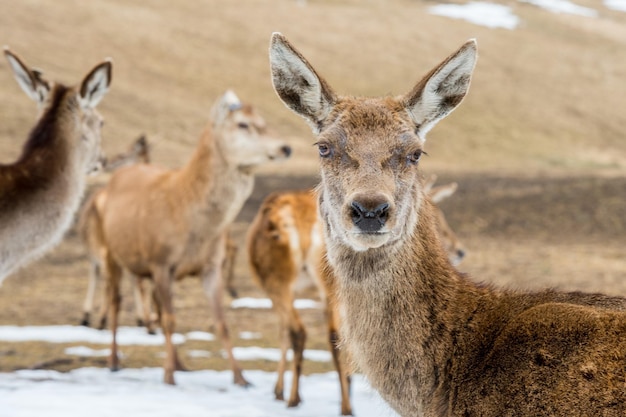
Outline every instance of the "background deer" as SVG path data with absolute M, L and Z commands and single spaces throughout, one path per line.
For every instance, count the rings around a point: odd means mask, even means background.
M 108 90 L 110 84 L 112 65 L 110 61 L 104 61 L 92 69 L 78 86 L 70 87 L 45 80 L 41 71 L 31 69 L 14 53 L 5 48 L 4 52 L 19 85 L 29 97 L 37 103 L 39 110 L 38 120 L 30 134 L 17 161 L 9 165 L 0 165 L 0 284 L 10 273 L 41 256 L 58 243 L 70 226 L 84 193 L 86 174 L 99 167 L 102 118 L 95 108 Z
M 338 335 L 337 324 L 339 315 L 329 310 L 335 306 L 329 302 L 333 295 L 330 285 L 334 279 L 331 274 L 324 275 L 322 260 L 324 249 L 322 229 L 318 215 L 316 194 L 313 190 L 275 192 L 268 196 L 261 205 L 248 230 L 247 243 L 249 265 L 254 280 L 267 294 L 280 318 L 281 356 L 278 367 L 278 379 L 274 390 L 276 399 L 283 400 L 284 378 L 288 345 L 293 349 L 291 392 L 287 403 L 290 408 L 300 404 L 299 383 L 306 338 L 305 328 L 294 305 L 296 281 L 307 278 L 316 285 L 327 314 L 328 335 L 335 364 L 339 375 L 342 396 L 341 415 L 352 415 L 352 409 L 349 397 L 349 379 L 346 365 L 342 360 L 337 347 Z M 442 211 L 436 209 L 438 233 L 451 261 L 457 265 L 466 253 L 457 236 L 449 226 Z M 436 178 L 433 174 L 424 185 L 432 202 L 439 202 L 453 194 L 457 187 L 456 182 L 433 188 Z
M 77 230 L 86 247 L 89 260 L 89 281 L 80 324 L 84 326 L 90 326 L 96 291 L 102 275 L 101 271 L 106 249 L 100 237 L 99 224 L 99 216 L 96 206 L 98 200 L 101 206 L 106 194 L 104 189 L 100 188 L 94 191 L 85 202 L 80 211 L 77 226 Z M 94 183 L 104 185 L 110 178 L 112 172 L 121 167 L 139 163 L 150 164 L 150 147 L 145 135 L 141 135 L 129 148 L 128 151 L 118 154 L 111 158 L 103 158 L 103 172 L 95 176 Z M 145 277 L 133 276 L 134 283 L 133 288 L 134 302 L 138 326 L 145 326 L 149 334 L 155 334 L 155 328 L 160 321 L 160 317 L 152 312 L 153 297 L 151 281 Z M 234 264 L 238 248 L 228 232 L 226 238 L 225 258 L 222 269 L 226 289 L 234 299 L 238 296 L 232 283 L 234 274 Z M 103 287 L 103 295 L 98 314 L 95 320 L 97 329 L 105 329 L 109 308 L 108 295 Z
M 111 354 L 111 367 L 116 370 L 119 365 L 117 354 L 116 330 L 120 304 L 119 287 L 122 269 L 126 269 L 136 276 L 152 278 L 154 285 L 155 297 L 161 313 L 161 325 L 165 336 L 166 350 L 164 381 L 170 384 L 174 383 L 173 371 L 181 366 L 171 339 L 175 327 L 172 294 L 174 280 L 189 275 L 200 275 L 213 310 L 217 333 L 226 351 L 233 370 L 235 383 L 239 385 L 248 385 L 233 355 L 222 306 L 223 282 L 221 272 L 224 255 L 225 232 L 252 191 L 255 168 L 260 164 L 289 157 L 291 149 L 281 141 L 267 137 L 265 121 L 252 106 L 241 103 L 233 92 L 228 91 L 213 106 L 209 123 L 188 163 L 177 171 L 144 164 L 122 168 L 114 173 L 101 198 L 96 200 L 95 207 L 98 213 L 104 273 L 110 292 L 110 325 L 113 331 Z
M 104 193 L 103 187 L 93 191 L 81 208 L 77 224 L 77 230 L 85 244 L 90 264 L 88 289 L 83 306 L 83 317 L 81 321 L 82 325 L 88 326 L 90 322 L 90 316 L 93 309 L 96 289 L 101 279 L 101 251 L 97 228 L 98 224 L 97 212 L 95 208 L 95 201 L 103 197 L 99 195 Z M 145 135 L 141 135 L 130 146 L 128 150 L 112 157 L 103 159 L 103 165 L 101 173 L 93 177 L 93 183 L 104 185 L 110 178 L 112 172 L 119 168 L 137 163 L 150 163 L 150 147 Z M 134 287 L 135 304 L 137 309 L 137 317 L 142 319 L 141 325 L 143 325 L 145 316 L 143 298 L 145 298 L 142 279 Z M 103 299 L 98 316 L 99 329 L 105 328 L 108 300 L 106 294 L 103 290 Z M 149 327 L 149 332 L 154 333 L 150 321 L 144 323 Z
M 428 73 L 408 94 L 399 97 L 359 98 L 338 96 L 281 34 L 272 35 L 270 57 L 274 88 L 284 103 L 310 123 L 317 138 L 321 170 L 319 206 L 323 222 L 328 262 L 337 278 L 335 290 L 341 313 L 341 334 L 354 361 L 389 404 L 403 416 L 571 416 L 594 415 L 617 416 L 626 415 L 626 316 L 623 310 L 625 299 L 599 295 L 551 291 L 533 292 L 514 292 L 476 283 L 453 268 L 437 237 L 432 203 L 426 198 L 417 167 L 428 131 L 458 105 L 467 93 L 476 59 L 476 43 L 472 39 Z

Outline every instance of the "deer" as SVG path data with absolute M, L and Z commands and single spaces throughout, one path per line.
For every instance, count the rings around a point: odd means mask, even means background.
M 425 134 L 459 105 L 468 92 L 477 57 L 477 42 L 472 38 L 427 73 L 408 93 L 399 96 L 359 97 L 338 95 L 282 33 L 272 34 L 269 51 L 272 82 L 276 93 L 286 106 L 307 121 L 315 135 L 322 179 L 318 188 L 318 204 L 326 247 L 325 263 L 335 277 L 334 290 L 340 316 L 342 342 L 356 365 L 386 402 L 402 416 L 626 416 L 626 298 L 599 294 L 569 293 L 556 290 L 513 290 L 479 282 L 453 268 L 437 236 L 434 209 L 420 181 L 419 161 L 425 150 Z
M 97 235 L 97 214 L 94 208 L 95 201 L 102 197 L 104 184 L 110 179 L 111 173 L 122 167 L 138 163 L 150 163 L 150 147 L 145 135 L 141 134 L 129 147 L 128 150 L 109 158 L 103 158 L 102 169 L 99 174 L 91 177 L 94 184 L 99 184 L 100 188 L 93 191 L 80 209 L 76 228 L 86 247 L 90 265 L 89 274 L 89 281 L 86 296 L 83 305 L 83 315 L 80 325 L 89 326 L 91 313 L 93 309 L 97 285 L 101 280 L 101 264 L 99 242 Z M 144 306 L 145 290 L 141 279 L 134 286 L 135 305 L 137 309 L 138 325 L 147 325 L 149 333 L 155 333 L 150 321 L 145 322 L 146 313 Z M 99 328 L 104 329 L 106 322 L 108 301 L 107 294 L 103 290 L 103 299 L 98 316 Z
M 96 200 L 95 207 L 99 223 L 97 228 L 102 247 L 102 270 L 109 296 L 109 324 L 113 334 L 109 362 L 112 370 L 119 369 L 116 333 L 120 303 L 119 285 L 123 270 L 152 280 L 154 295 L 160 314 L 160 323 L 165 338 L 164 383 L 175 384 L 174 371 L 183 368 L 171 339 L 176 326 L 173 305 L 173 285 L 175 280 L 190 275 L 200 275 L 211 305 L 217 334 L 226 352 L 234 377 L 234 383 L 241 386 L 249 385 L 234 357 L 222 304 L 223 278 L 221 272 L 225 249 L 226 232 L 252 191 L 255 169 L 262 164 L 288 158 L 292 149 L 281 140 L 269 137 L 265 121 L 253 105 L 241 102 L 233 90 L 228 90 L 212 107 L 209 121 L 191 157 L 185 165 L 178 169 L 168 169 L 146 164 L 134 165 L 117 170 L 105 188 L 103 198 Z
M 321 224 L 318 216 L 315 190 L 300 190 L 296 191 L 278 191 L 268 195 L 261 205 L 248 230 L 246 239 L 250 272 L 254 282 L 268 295 L 280 319 L 281 355 L 277 372 L 278 377 L 274 390 L 276 400 L 284 400 L 284 378 L 287 348 L 290 343 L 294 353 L 292 365 L 292 385 L 287 407 L 295 407 L 300 404 L 299 381 L 306 338 L 306 330 L 294 305 L 294 294 L 298 279 L 309 279 L 317 288 L 326 312 L 328 335 L 334 362 L 339 376 L 341 395 L 341 415 L 352 415 L 349 393 L 349 376 L 336 342 L 338 338 L 338 314 L 331 310 L 334 304 L 329 301 L 333 294 L 330 285 L 333 278 L 330 274 L 324 275 L 322 259 L 324 251 L 324 244 Z M 448 224 L 442 211 L 437 209 L 438 233 L 452 263 L 457 266 L 465 255 L 465 249 L 457 236 Z M 437 176 L 431 175 L 424 183 L 431 201 L 437 203 L 452 195 L 459 185 L 455 182 L 433 188 Z
M 86 247 L 89 260 L 89 279 L 80 325 L 88 327 L 91 323 L 91 314 L 94 308 L 94 301 L 98 284 L 101 280 L 102 250 L 100 243 L 98 231 L 98 213 L 95 207 L 96 201 L 105 197 L 103 186 L 110 178 L 112 172 L 121 167 L 139 163 L 150 164 L 150 146 L 145 135 L 141 134 L 130 146 L 127 151 L 118 154 L 110 158 L 103 158 L 102 171 L 97 175 L 92 177 L 95 184 L 100 184 L 100 188 L 95 190 L 84 203 L 80 210 L 76 228 Z M 156 334 L 156 327 L 160 319 L 152 310 L 153 299 L 151 289 L 145 287 L 149 284 L 149 280 L 139 277 L 134 277 L 133 293 L 138 327 L 146 327 L 148 334 Z M 222 269 L 226 289 L 232 298 L 237 298 L 237 292 L 233 285 L 235 260 L 238 248 L 229 232 L 226 238 L 226 247 L 224 263 Z M 103 290 L 103 299 L 95 322 L 98 329 L 103 330 L 106 326 L 109 305 L 107 292 Z
M 36 260 L 57 245 L 70 227 L 84 193 L 87 175 L 98 168 L 101 155 L 100 141 L 103 119 L 96 108 L 109 89 L 112 73 L 112 61 L 108 59 L 95 66 L 78 85 L 69 87 L 61 83 L 47 80 L 41 71 L 29 68 L 19 56 L 5 46 L 4 52 L 18 84 L 30 99 L 36 102 L 38 110 L 37 120 L 22 148 L 21 154 L 14 163 L 0 165 L 0 284 L 10 274 Z

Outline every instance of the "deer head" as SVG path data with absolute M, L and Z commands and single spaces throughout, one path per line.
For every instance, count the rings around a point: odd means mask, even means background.
M 82 172 L 90 172 L 100 167 L 102 159 L 100 144 L 103 119 L 95 108 L 107 92 L 111 83 L 112 65 L 111 60 L 106 60 L 96 66 L 87 74 L 79 85 L 73 88 L 71 92 L 74 96 L 70 101 L 74 120 L 80 130 L 78 135 L 73 134 L 68 136 L 77 140 L 69 145 L 73 151 L 74 162 Z M 42 72 L 28 67 L 22 59 L 5 47 L 4 52 L 16 79 L 21 88 L 30 98 L 36 102 L 41 115 L 50 103 L 50 94 L 56 84 L 45 79 Z
M 266 122 L 253 106 L 242 103 L 233 91 L 229 90 L 219 98 L 213 107 L 211 114 L 212 125 L 225 156 L 232 165 L 247 168 L 252 168 L 270 161 L 289 157 L 292 149 L 282 141 L 267 136 Z
M 408 93 L 399 97 L 367 98 L 346 97 L 337 95 L 301 54 L 280 33 L 274 33 L 271 40 L 270 53 L 271 72 L 275 90 L 284 103 L 308 122 L 316 135 L 321 164 L 320 211 L 330 237 L 357 251 L 363 251 L 402 241 L 415 226 L 425 193 L 419 180 L 418 163 L 424 151 L 425 135 L 433 126 L 456 108 L 467 93 L 476 59 L 476 43 L 472 39 L 431 71 Z

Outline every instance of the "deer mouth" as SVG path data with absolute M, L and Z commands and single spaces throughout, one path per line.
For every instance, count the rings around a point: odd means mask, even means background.
M 367 231 L 356 229 L 346 235 L 349 244 L 355 251 L 365 251 L 365 250 L 378 248 L 384 245 L 390 241 L 392 234 L 389 230 Z

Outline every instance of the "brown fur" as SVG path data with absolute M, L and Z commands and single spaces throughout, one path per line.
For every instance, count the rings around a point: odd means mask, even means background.
M 467 92 L 476 57 L 475 41 L 468 42 L 428 74 L 406 96 L 367 99 L 337 96 L 281 34 L 274 34 L 269 52 L 275 89 L 286 105 L 307 119 L 317 132 L 321 163 L 320 208 L 328 251 L 328 262 L 337 276 L 336 291 L 341 312 L 343 337 L 354 360 L 383 398 L 403 416 L 626 416 L 626 299 L 577 293 L 543 292 L 515 292 L 477 284 L 452 267 L 438 240 L 433 209 L 418 179 L 417 163 L 426 132 L 458 105 Z
M 145 135 L 141 135 L 131 145 L 128 150 L 112 157 L 103 159 L 103 168 L 99 175 L 93 176 L 92 185 L 100 184 L 100 187 L 91 192 L 80 210 L 77 225 L 77 230 L 85 244 L 90 263 L 90 269 L 88 289 L 83 306 L 83 317 L 81 321 L 82 325 L 88 326 L 90 322 L 90 317 L 93 307 L 96 288 L 101 277 L 102 248 L 99 246 L 103 239 L 100 235 L 98 213 L 96 209 L 97 200 L 105 198 L 105 193 L 102 187 L 110 178 L 111 173 L 119 168 L 137 163 L 150 163 L 150 148 Z M 143 284 L 139 281 L 135 287 L 135 300 L 138 311 L 137 317 L 142 319 L 143 325 L 146 314 L 143 305 L 146 297 Z M 99 329 L 105 327 L 108 303 L 107 295 L 103 291 L 103 299 L 98 317 Z M 154 333 L 150 321 L 144 322 L 148 327 L 150 333 Z
M 166 340 L 165 383 L 174 384 L 174 370 L 181 367 L 171 338 L 175 328 L 172 294 L 174 280 L 192 274 L 202 275 L 205 290 L 210 300 L 216 324 L 216 330 L 228 355 L 236 384 L 244 385 L 248 384 L 234 358 L 222 307 L 222 281 L 221 271 L 224 255 L 224 237 L 228 226 L 234 219 L 252 190 L 255 167 L 270 160 L 289 156 L 290 148 L 282 143 L 265 136 L 265 122 L 252 106 L 242 105 L 232 92 L 227 92 L 214 106 L 209 124 L 200 139 L 195 152 L 188 163 L 179 170 L 171 170 L 143 164 L 123 168 L 115 172 L 105 189 L 105 197 L 97 206 L 105 251 L 103 269 L 110 292 L 110 325 L 113 330 L 111 368 L 118 368 L 117 345 L 115 334 L 120 303 L 119 286 L 122 268 L 137 276 L 151 278 L 154 282 L 154 291 Z
M 80 85 L 72 87 L 46 81 L 40 72 L 28 68 L 19 57 L 6 49 L 5 54 L 20 86 L 39 105 L 40 115 L 24 146 L 20 157 L 12 164 L 0 166 L 0 282 L 13 271 L 42 255 L 58 243 L 70 225 L 84 192 L 86 174 L 96 168 L 100 153 L 100 131 L 102 118 L 94 108 L 108 89 L 111 75 L 111 62 L 104 62 L 98 65 L 85 77 Z
M 274 390 L 276 399 L 283 400 L 284 380 L 287 346 L 289 342 L 294 352 L 292 364 L 292 385 L 288 403 L 289 408 L 300 404 L 299 379 L 302 367 L 302 358 L 306 337 L 306 332 L 298 312 L 293 306 L 296 282 L 302 274 L 308 275 L 316 285 L 326 309 L 329 342 L 339 376 L 342 398 L 341 415 L 353 415 L 349 397 L 349 374 L 338 348 L 338 315 L 335 310 L 331 311 L 333 293 L 329 288 L 334 280 L 331 272 L 324 275 L 322 259 L 324 252 L 322 230 L 318 215 L 316 194 L 311 190 L 298 191 L 286 191 L 273 193 L 264 200 L 248 231 L 247 241 L 249 262 L 253 279 L 267 293 L 280 317 L 281 350 L 282 354 L 278 369 L 278 379 Z M 447 223 L 442 210 L 437 210 L 438 233 L 451 261 L 459 263 L 465 253 L 457 236 Z M 456 183 L 432 188 L 437 176 L 431 176 L 425 185 L 432 200 L 442 201 L 456 190 Z

